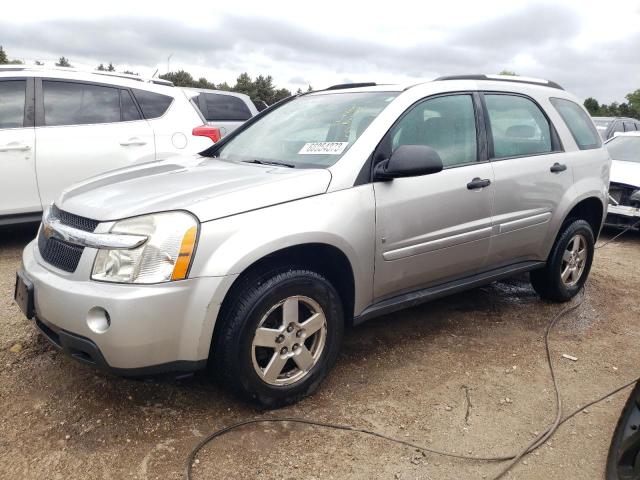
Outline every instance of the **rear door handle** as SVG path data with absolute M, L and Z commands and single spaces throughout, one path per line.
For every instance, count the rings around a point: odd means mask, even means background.
M 567 170 L 567 166 L 565 164 L 561 164 L 556 162 L 550 167 L 550 171 L 553 173 L 559 173 Z
M 147 144 L 147 142 L 142 140 L 138 138 L 130 138 L 129 140 L 121 142 L 120 143 L 121 146 L 142 146 Z
M 0 146 L 0 152 L 19 151 L 28 151 L 32 148 L 28 145 L 20 144 L 6 144 L 8 145 Z
M 470 190 L 476 190 L 488 187 L 491 183 L 492 182 L 488 179 L 481 179 L 477 177 L 467 184 L 467 188 Z

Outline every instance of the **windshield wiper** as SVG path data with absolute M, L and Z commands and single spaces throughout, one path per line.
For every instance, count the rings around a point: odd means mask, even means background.
M 295 165 L 287 163 L 274 161 L 262 160 L 255 159 L 253 160 L 245 160 L 244 163 L 248 163 L 266 165 L 270 165 L 281 166 L 289 168 L 295 168 Z

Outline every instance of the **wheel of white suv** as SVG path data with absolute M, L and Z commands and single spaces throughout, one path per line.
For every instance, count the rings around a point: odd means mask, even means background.
M 216 330 L 212 352 L 217 376 L 243 398 L 267 408 L 274 408 L 293 403 L 314 391 L 336 360 L 342 339 L 344 327 L 344 315 L 339 295 L 331 283 L 317 273 L 301 269 L 294 269 L 246 279 L 234 292 L 223 313 L 222 322 Z
M 542 298 L 553 301 L 562 302 L 568 301 L 578 293 L 586 281 L 593 261 L 595 241 L 593 231 L 589 223 L 584 220 L 575 220 L 567 223 L 559 235 L 550 253 L 545 268 L 530 272 L 530 277 L 532 285 L 536 291 Z

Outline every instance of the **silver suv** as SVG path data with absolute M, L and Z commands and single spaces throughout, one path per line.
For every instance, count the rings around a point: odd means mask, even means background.
M 535 289 L 545 300 L 569 301 L 586 281 L 606 209 L 610 159 L 588 114 L 574 98 L 553 82 L 515 77 L 447 77 L 409 87 L 371 84 L 343 85 L 293 97 L 257 115 L 201 155 L 166 160 L 105 174 L 67 190 L 45 214 L 37 239 L 26 247 L 16 285 L 16 301 L 50 341 L 79 360 L 125 375 L 192 371 L 206 367 L 244 398 L 270 408 L 292 403 L 314 391 L 337 359 L 345 327 L 385 314 L 392 323 L 394 311 L 527 271 Z

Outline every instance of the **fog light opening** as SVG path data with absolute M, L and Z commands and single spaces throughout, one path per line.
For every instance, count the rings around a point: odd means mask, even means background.
M 111 322 L 110 316 L 108 312 L 103 308 L 99 307 L 94 307 L 90 309 L 87 315 L 87 324 L 90 329 L 94 332 L 100 334 L 106 332 L 110 326 Z

